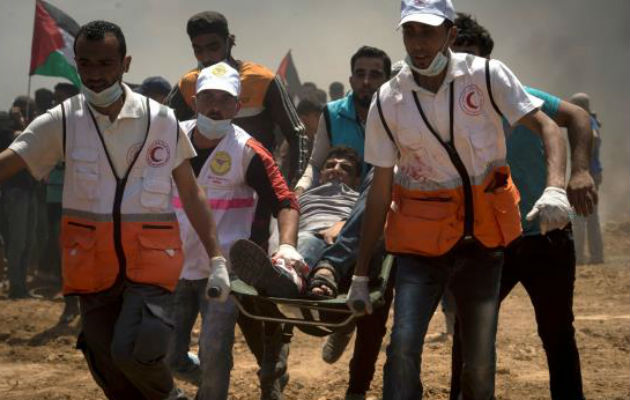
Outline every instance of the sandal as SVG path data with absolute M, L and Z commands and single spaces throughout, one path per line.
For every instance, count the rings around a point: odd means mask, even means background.
M 334 277 L 334 272 L 332 277 L 327 275 L 317 274 L 317 270 L 324 269 L 331 270 L 326 267 L 321 267 L 314 270 L 308 282 L 307 295 L 308 297 L 316 299 L 332 299 L 337 297 L 338 293 L 338 286 Z M 314 294 L 313 289 L 322 287 L 322 286 L 328 289 L 332 292 L 332 295 L 321 294 Z

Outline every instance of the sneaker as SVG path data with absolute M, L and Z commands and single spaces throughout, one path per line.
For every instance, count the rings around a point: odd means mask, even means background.
M 241 239 L 235 242 L 230 249 L 230 264 L 233 272 L 244 282 L 258 290 L 262 295 L 287 298 L 297 297 L 301 292 L 304 285 L 302 279 L 299 275 L 292 267 L 286 266 L 282 259 L 274 264 L 263 249 L 254 243 L 248 240 Z
M 64 298 L 65 304 L 64 309 L 59 319 L 59 324 L 69 324 L 75 320 L 80 314 L 77 298 L 74 297 Z
M 352 324 L 352 328 L 348 331 L 339 331 L 335 332 L 328 336 L 328 337 L 322 348 L 322 359 L 327 363 L 332 364 L 339 360 L 346 348 L 349 342 L 352 337 L 354 330 L 354 325 Z

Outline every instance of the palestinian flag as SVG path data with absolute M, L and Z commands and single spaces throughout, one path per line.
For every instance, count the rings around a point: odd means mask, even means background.
M 36 0 L 35 15 L 32 44 L 30 70 L 28 75 L 38 75 L 64 77 L 71 81 L 75 86 L 80 87 L 81 82 L 76 69 L 73 47 L 74 39 L 80 28 L 76 21 L 57 8 L 42 0 Z
M 301 84 L 295 65 L 292 58 L 290 49 L 282 60 L 278 68 L 276 73 L 283 81 L 291 98 L 293 98 L 298 95 Z

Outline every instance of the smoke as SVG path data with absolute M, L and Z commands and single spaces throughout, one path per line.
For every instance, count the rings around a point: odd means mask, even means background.
M 262 63 L 273 70 L 290 48 L 302 81 L 314 81 L 319 87 L 326 88 L 331 81 L 347 82 L 350 73 L 349 58 L 362 45 L 372 45 L 386 50 L 394 62 L 404 55 L 400 33 L 396 31 L 399 14 L 399 2 L 395 0 L 277 0 L 269 1 L 235 0 L 226 1 L 196 0 L 179 1 L 143 0 L 108 2 L 97 0 L 48 0 L 81 23 L 96 19 L 106 19 L 120 24 L 127 38 L 129 53 L 134 57 L 126 80 L 140 83 L 146 76 L 161 75 L 173 82 L 196 64 L 185 31 L 186 19 L 198 11 L 213 9 L 224 13 L 236 38 L 235 57 Z M 533 0 L 525 2 L 516 0 L 453 0 L 457 10 L 472 13 L 491 32 L 496 44 L 493 56 L 505 62 L 524 83 L 564 98 L 579 90 L 591 94 L 591 104 L 603 123 L 601 156 L 604 166 L 604 182 L 601 188 L 601 211 L 605 219 L 630 218 L 629 134 L 630 120 L 630 45 L 630 3 L 626 0 Z M 14 96 L 25 93 L 30 53 L 34 2 L 8 0 L 0 16 L 0 47 L 5 55 L 0 82 L 0 108 L 7 108 Z M 32 91 L 42 86 L 51 87 L 57 82 L 54 78 L 32 77 Z

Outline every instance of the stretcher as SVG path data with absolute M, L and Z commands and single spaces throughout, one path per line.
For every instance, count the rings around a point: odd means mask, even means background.
M 346 294 L 339 294 L 336 298 L 328 299 L 314 299 L 306 297 L 300 298 L 280 298 L 263 296 L 253 287 L 240 280 L 236 279 L 231 281 L 231 292 L 241 313 L 250 318 L 261 321 L 267 321 L 285 323 L 294 325 L 307 334 L 317 336 L 324 336 L 328 335 L 352 322 L 356 317 L 350 310 L 346 304 Z M 373 307 L 383 306 L 385 292 L 388 286 L 394 260 L 394 255 L 387 255 L 383 260 L 377 279 L 373 280 L 370 284 L 370 299 Z M 355 307 L 360 308 L 363 304 L 356 304 Z

